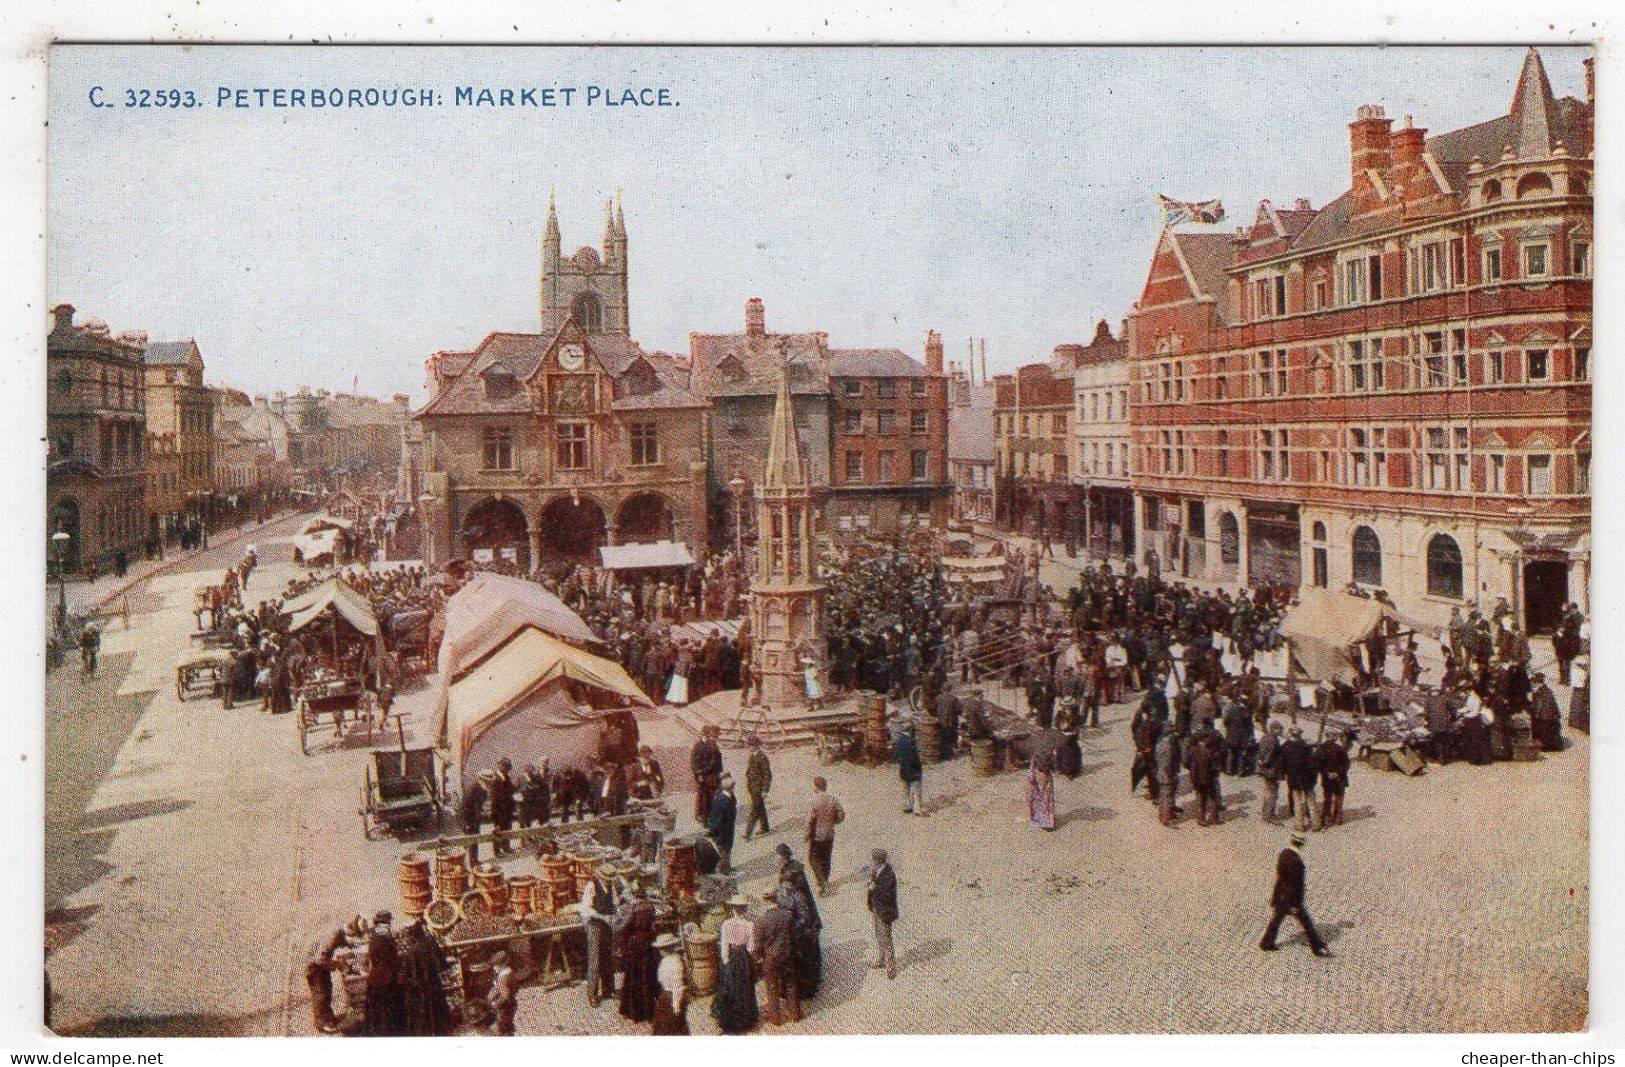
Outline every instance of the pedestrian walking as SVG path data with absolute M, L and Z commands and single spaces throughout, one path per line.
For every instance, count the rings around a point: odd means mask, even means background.
M 1181 763 L 1180 741 L 1177 732 L 1172 729 L 1164 728 L 1157 740 L 1154 752 L 1154 770 L 1157 781 L 1156 798 L 1159 821 L 1165 826 L 1172 826 L 1179 810 L 1176 802 Z
M 923 768 L 912 724 L 905 726 L 896 744 L 896 756 L 900 777 L 906 788 L 907 802 L 905 813 L 926 816 L 922 795 Z
M 812 781 L 814 794 L 806 822 L 806 835 L 808 860 L 819 895 L 825 895 L 829 885 L 836 825 L 844 821 L 845 813 L 840 801 L 827 791 L 827 780 L 821 776 L 815 776 Z
M 612 889 L 595 874 L 583 887 L 579 905 L 579 912 L 586 939 L 586 997 L 590 1006 L 597 1009 L 602 999 L 614 999 L 614 965 L 611 952 L 613 938 L 611 926 L 616 916 L 616 903 Z
M 1258 947 L 1264 951 L 1276 951 L 1278 947 L 1276 941 L 1281 923 L 1288 915 L 1296 918 L 1302 928 L 1315 956 L 1330 956 L 1328 948 L 1316 929 L 1305 906 L 1306 884 L 1306 868 L 1300 852 L 1306 840 L 1301 833 L 1294 833 L 1287 848 L 1283 849 L 1277 859 L 1275 882 L 1271 898 L 1271 918 Z
M 884 849 L 877 848 L 872 851 L 872 863 L 868 872 L 867 906 L 872 916 L 877 955 L 872 967 L 876 969 L 885 968 L 889 980 L 895 978 L 897 967 L 891 927 L 899 916 L 896 876 Z
M 763 835 L 771 832 L 764 798 L 770 790 L 772 782 L 772 768 L 759 737 L 753 735 L 750 739 L 750 755 L 748 759 L 745 778 L 747 793 L 749 800 L 749 812 L 743 838 L 747 841 L 752 839 L 755 829 L 759 824 Z
M 794 919 L 790 910 L 783 905 L 780 897 L 786 890 L 776 886 L 764 894 L 765 911 L 754 920 L 752 953 L 757 971 L 763 982 L 762 1016 L 769 1025 L 778 1026 L 784 1021 L 799 1022 L 802 1018 L 800 987 L 795 966 Z

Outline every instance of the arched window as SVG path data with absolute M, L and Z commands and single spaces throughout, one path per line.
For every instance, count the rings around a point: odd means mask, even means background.
M 1239 563 L 1240 547 L 1239 524 L 1233 513 L 1226 511 L 1221 514 L 1219 525 L 1221 561 L 1224 565 L 1233 565 Z
M 584 330 L 590 332 L 602 329 L 602 304 L 594 293 L 581 293 L 572 304 L 572 314 L 578 325 Z
M 1429 595 L 1453 599 L 1461 599 L 1463 587 L 1463 568 L 1461 551 L 1456 541 L 1447 534 L 1437 534 L 1430 540 L 1427 550 L 1427 587 Z
M 1500 200 L 1503 194 L 1500 181 L 1492 179 L 1485 182 L 1482 187 L 1481 195 L 1484 202 L 1494 202 Z
M 1516 188 L 1516 197 L 1520 200 L 1536 196 L 1550 195 L 1553 187 L 1550 177 L 1544 173 L 1536 171 L 1525 175 L 1518 181 Z
M 1327 535 L 1327 531 L 1324 522 L 1320 521 L 1315 521 L 1312 527 L 1312 537 L 1315 542 L 1322 543 L 1326 541 Z
M 1376 534 L 1369 526 L 1359 526 L 1354 532 L 1352 546 L 1352 563 L 1353 581 L 1366 585 L 1382 585 L 1382 552 L 1380 542 Z

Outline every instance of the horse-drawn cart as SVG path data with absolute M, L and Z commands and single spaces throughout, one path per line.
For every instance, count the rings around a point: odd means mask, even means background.
M 443 790 L 434 750 L 428 747 L 411 749 L 373 750 L 370 765 L 365 769 L 359 813 L 362 820 L 364 838 L 371 840 L 379 831 L 400 837 L 404 831 L 438 829 L 441 820 Z
M 231 661 L 230 652 L 219 649 L 206 648 L 184 652 L 177 664 L 175 686 L 177 699 L 184 701 L 191 698 L 216 696 L 227 675 L 227 668 Z
M 308 755 L 310 750 L 309 733 L 320 728 L 324 717 L 331 721 L 334 738 L 342 739 L 350 723 L 362 722 L 366 724 L 370 741 L 375 719 L 375 695 L 365 687 L 359 678 L 343 677 L 309 682 L 300 689 L 296 704 L 299 741 L 302 754 Z

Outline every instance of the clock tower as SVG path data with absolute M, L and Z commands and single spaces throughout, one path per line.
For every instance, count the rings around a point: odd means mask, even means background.
M 618 190 L 616 198 L 606 202 L 602 251 L 584 245 L 569 257 L 561 256 L 561 241 L 554 198 L 550 192 L 547 222 L 542 241 L 542 259 L 538 301 L 540 334 L 549 339 L 572 314 L 584 333 L 629 336 L 627 238 Z
M 823 624 L 825 587 L 817 579 L 813 550 L 813 491 L 797 433 L 787 365 L 782 367 L 773 416 L 766 467 L 756 487 L 758 518 L 758 555 L 756 575 L 751 585 L 751 623 L 753 670 L 761 680 L 762 701 L 771 708 L 806 704 L 805 668 L 816 669 L 820 687 L 826 686 L 827 650 Z

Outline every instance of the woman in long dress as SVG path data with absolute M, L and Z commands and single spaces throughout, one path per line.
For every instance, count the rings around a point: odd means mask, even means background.
M 1047 831 L 1054 831 L 1054 782 L 1052 764 L 1036 753 L 1030 760 L 1027 780 L 1028 786 L 1029 817 L 1032 825 Z
M 723 924 L 720 933 L 721 968 L 718 989 L 711 1006 L 711 1015 L 724 1034 L 741 1034 L 749 1032 L 757 1026 L 759 1017 L 755 986 L 756 977 L 750 951 L 754 928 L 752 923 L 745 915 L 746 899 L 736 895 L 727 902 L 728 918 Z
M 666 933 L 655 939 L 654 948 L 662 955 L 657 970 L 658 988 L 651 1025 L 652 1036 L 688 1036 L 690 1032 L 686 1015 L 686 996 L 682 959 L 678 952 L 681 942 L 674 934 Z
M 666 694 L 666 703 L 673 706 L 683 706 L 689 702 L 689 675 L 693 667 L 693 658 L 687 646 L 683 645 L 679 647 Z

